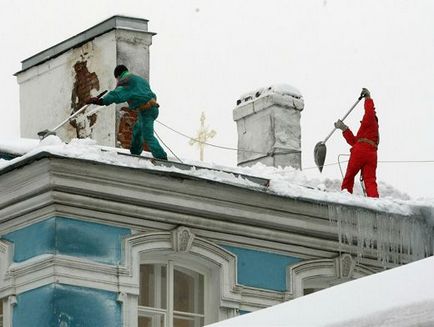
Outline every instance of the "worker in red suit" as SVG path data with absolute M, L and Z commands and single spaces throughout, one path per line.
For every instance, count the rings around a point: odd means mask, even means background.
M 360 96 L 365 98 L 364 107 L 365 112 L 359 129 L 355 137 L 353 132 L 340 120 L 334 123 L 335 127 L 343 131 L 343 135 L 348 144 L 352 146 L 351 153 L 346 172 L 341 188 L 342 190 L 346 189 L 353 194 L 354 178 L 361 169 L 361 175 L 364 182 L 367 196 L 377 198 L 379 197 L 376 180 L 377 156 L 377 150 L 379 142 L 379 130 L 378 119 L 376 115 L 374 104 L 368 89 L 363 88 Z

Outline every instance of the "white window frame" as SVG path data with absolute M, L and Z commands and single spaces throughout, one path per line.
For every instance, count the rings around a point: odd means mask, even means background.
M 206 315 L 207 317 L 207 312 L 212 312 L 212 310 L 208 304 L 209 300 L 209 296 L 212 294 L 208 290 L 210 287 L 208 282 L 209 274 L 198 271 L 197 267 L 196 269 L 189 266 L 187 267 L 181 264 L 183 262 L 177 262 L 169 259 L 169 265 L 170 271 L 169 275 L 172 279 L 169 279 L 169 293 L 171 301 L 169 301 L 172 307 L 172 322 L 175 317 L 176 313 L 178 315 L 189 317 L 198 317 L 203 318 L 204 324 Z M 203 290 L 204 294 L 203 301 L 203 314 L 175 311 L 175 304 L 171 302 L 174 298 L 175 280 L 174 273 L 176 267 L 181 269 L 179 271 L 185 270 L 183 271 L 187 274 L 193 272 L 200 274 L 203 278 Z M 197 290 L 199 289 L 199 280 L 195 278 L 195 284 L 194 289 Z M 194 297 L 197 299 L 197 296 Z
M 13 308 L 16 304 L 17 303 L 16 298 L 14 295 L 12 295 L 0 300 L 0 305 L 2 305 L 3 313 L 3 315 L 0 315 L 0 327 L 12 327 L 12 312 Z
M 7 279 L 6 274 L 9 267 L 12 262 L 13 244 L 5 240 L 0 240 L 0 289 L 4 289 L 6 291 L 0 295 L 4 298 L 0 298 L 0 304 L 2 307 L 3 312 L 0 316 L 0 327 L 12 327 L 12 314 L 13 308 L 16 303 L 15 291 L 11 284 L 11 281 Z
M 167 325 L 168 302 L 167 297 L 168 296 L 166 293 L 166 309 L 163 309 L 155 307 L 140 306 L 138 303 L 138 317 L 151 317 L 154 315 L 163 317 L 163 326 Z M 155 298 L 157 303 L 161 303 L 161 297 L 160 299 L 161 293 L 157 291 L 161 288 L 157 286 L 154 290 L 155 290 Z M 157 283 L 161 285 L 161 274 L 155 273 L 154 280 Z M 157 267 L 157 265 L 163 265 L 164 263 L 159 261 L 160 262 L 142 262 L 139 264 L 151 264 Z M 168 266 L 166 269 L 166 280 L 168 277 Z M 140 291 L 140 286 L 139 289 Z

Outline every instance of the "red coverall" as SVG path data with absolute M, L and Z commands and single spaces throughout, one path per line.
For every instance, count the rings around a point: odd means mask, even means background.
M 342 132 L 348 144 L 352 146 L 351 153 L 345 177 L 342 184 L 341 189 L 346 189 L 351 193 L 353 192 L 354 178 L 361 169 L 361 175 L 364 180 L 367 196 L 377 198 L 379 197 L 376 180 L 377 156 L 377 148 L 379 141 L 378 119 L 377 119 L 373 100 L 370 98 L 366 98 L 364 105 L 365 112 L 359 129 L 356 136 L 355 136 L 349 128 Z

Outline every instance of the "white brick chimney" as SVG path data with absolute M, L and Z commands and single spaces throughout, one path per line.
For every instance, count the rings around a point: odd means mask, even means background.
M 290 166 L 301 170 L 301 135 L 300 120 L 301 112 L 304 107 L 304 103 L 301 93 L 293 87 L 285 84 L 274 85 L 256 90 L 248 93 L 244 95 L 237 101 L 237 105 L 233 112 L 233 119 L 237 122 L 238 138 L 238 166 L 250 166 L 258 162 L 262 163 L 269 166 L 281 167 Z
M 124 64 L 133 72 L 149 80 L 149 48 L 152 43 L 152 37 L 155 33 L 148 32 L 148 21 L 144 19 L 120 16 L 114 16 L 68 39 L 23 61 L 21 70 L 16 74 L 20 89 L 21 136 L 27 138 L 38 138 L 37 132 L 46 129 L 52 129 L 81 107 L 89 96 L 94 96 L 107 89 L 112 89 L 117 85 L 112 72 L 117 64 Z M 119 129 L 119 124 L 127 129 L 131 127 L 128 123 L 122 123 L 123 118 L 114 109 L 116 105 L 111 105 L 88 117 L 82 116 L 76 120 L 67 123 L 57 131 L 57 135 L 67 142 L 76 137 L 93 137 L 99 144 L 111 146 L 119 145 L 125 131 Z M 96 107 L 87 109 L 90 111 Z M 123 105 L 118 105 L 118 109 Z

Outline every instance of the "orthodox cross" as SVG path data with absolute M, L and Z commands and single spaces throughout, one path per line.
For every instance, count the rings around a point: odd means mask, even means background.
M 204 149 L 208 140 L 212 138 L 216 135 L 216 131 L 214 130 L 209 130 L 208 125 L 206 128 L 205 125 L 205 120 L 206 118 L 204 112 L 202 112 L 200 120 L 201 121 L 201 125 L 196 138 L 189 141 L 189 144 L 192 145 L 197 144 L 200 150 L 200 160 L 203 161 L 204 155 Z

